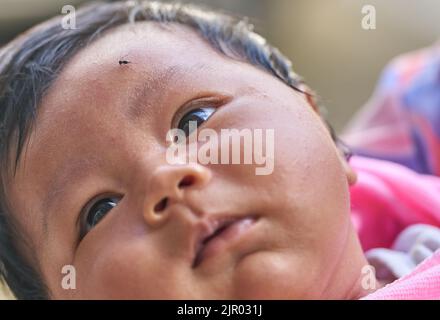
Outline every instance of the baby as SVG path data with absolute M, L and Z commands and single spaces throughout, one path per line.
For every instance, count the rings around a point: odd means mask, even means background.
M 356 183 L 356 174 L 348 162 L 350 155 L 323 120 L 313 94 L 291 69 L 289 61 L 252 30 L 248 23 L 226 15 L 191 6 L 150 2 L 116 2 L 90 5 L 76 12 L 76 29 L 62 29 L 62 17 L 55 18 L 31 30 L 4 47 L 0 54 L 1 153 L 0 273 L 18 299 L 358 299 L 377 289 L 380 285 L 365 286 L 365 268 L 368 264 L 352 221 L 349 188 Z M 179 129 L 188 137 L 195 122 L 197 129 L 274 130 L 273 173 L 256 175 L 256 163 L 205 163 L 183 159 L 179 164 L 167 161 L 167 150 L 178 142 L 168 139 L 169 129 Z

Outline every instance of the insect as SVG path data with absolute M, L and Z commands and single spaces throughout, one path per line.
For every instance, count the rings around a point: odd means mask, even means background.
M 131 63 L 131 61 L 125 59 L 126 56 L 123 57 L 119 59 L 119 64 L 120 66 L 125 65 L 127 65 Z
M 130 61 L 126 60 L 119 60 L 119 65 L 126 65 L 132 63 Z

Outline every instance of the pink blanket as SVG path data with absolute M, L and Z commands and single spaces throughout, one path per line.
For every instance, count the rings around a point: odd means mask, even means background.
M 363 299 L 370 300 L 378 300 L 391 299 L 398 300 L 421 299 L 440 300 L 440 250 L 437 250 L 434 255 L 423 262 L 411 273 L 408 275 L 403 277 L 367 296 Z
M 440 177 L 420 174 L 393 162 L 355 156 L 349 161 L 358 174 L 358 182 L 350 188 L 352 208 L 352 219 L 357 230 L 364 250 L 375 248 L 390 248 L 399 233 L 408 226 L 419 223 L 428 224 L 440 227 Z M 366 297 L 368 299 L 440 299 L 440 251 L 437 251 L 434 255 L 423 262 L 410 274 L 402 278 Z

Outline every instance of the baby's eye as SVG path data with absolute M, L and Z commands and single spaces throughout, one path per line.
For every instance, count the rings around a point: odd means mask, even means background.
M 191 110 L 185 114 L 183 115 L 178 124 L 177 128 L 182 130 L 184 131 L 186 136 L 190 136 L 189 135 L 194 129 L 198 127 L 204 122 L 214 113 L 216 108 L 214 107 L 206 107 L 202 108 L 198 108 Z M 196 125 L 197 126 L 192 125 L 191 127 L 190 123 L 191 121 L 195 123 Z
M 111 209 L 115 207 L 120 200 L 116 198 L 104 198 L 94 203 L 86 213 L 85 230 L 86 232 L 89 231 L 99 223 Z

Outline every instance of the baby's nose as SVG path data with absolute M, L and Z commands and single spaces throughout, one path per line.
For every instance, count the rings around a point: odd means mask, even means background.
M 159 227 L 168 219 L 169 213 L 169 208 L 172 203 L 179 202 L 184 202 L 184 194 L 190 189 L 199 188 L 207 184 L 211 177 L 211 173 L 209 169 L 197 163 L 191 163 L 180 165 L 164 165 L 157 168 L 152 174 L 149 188 L 150 192 L 147 196 L 144 212 L 144 218 L 148 225 L 152 227 Z

